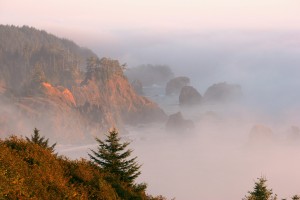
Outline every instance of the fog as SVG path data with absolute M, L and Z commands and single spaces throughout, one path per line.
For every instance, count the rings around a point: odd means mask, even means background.
M 179 199 L 241 199 L 249 190 L 253 188 L 255 177 L 264 176 L 269 180 L 268 186 L 273 188 L 274 192 L 278 193 L 280 197 L 290 197 L 294 193 L 299 193 L 298 187 L 299 183 L 297 169 L 300 163 L 296 161 L 299 152 L 299 148 L 283 147 L 269 147 L 257 149 L 249 149 L 244 146 L 244 141 L 231 136 L 232 132 L 243 134 L 243 129 L 226 127 L 225 131 L 221 128 L 214 130 L 199 130 L 198 135 L 188 138 L 181 138 L 159 141 L 152 141 L 151 144 L 144 142 L 140 142 L 140 146 L 135 147 L 140 159 L 144 163 L 142 179 L 148 180 L 149 187 L 149 191 L 155 193 L 162 193 L 170 197 L 176 197 Z M 213 138 L 210 134 L 214 134 Z M 147 157 L 142 156 L 147 154 Z M 155 178 L 152 177 L 155 173 Z
M 226 104 L 207 104 L 189 108 L 183 108 L 178 105 L 178 94 L 167 98 L 164 94 L 164 85 L 158 87 L 157 91 L 150 93 L 145 92 L 145 96 L 158 103 L 168 116 L 181 110 L 184 118 L 194 121 L 195 129 L 175 133 L 166 130 L 165 123 L 139 125 L 126 127 L 127 132 L 121 132 L 122 139 L 132 142 L 130 148 L 134 149 L 134 153 L 142 165 L 140 177 L 137 182 L 146 182 L 148 186 L 147 193 L 155 195 L 162 194 L 170 199 L 174 197 L 178 200 L 186 200 L 201 199 L 216 200 L 241 199 L 253 188 L 255 179 L 264 175 L 268 180 L 267 184 L 281 198 L 289 198 L 293 195 L 300 194 L 300 163 L 299 159 L 300 147 L 300 133 L 297 128 L 300 121 L 299 113 L 300 105 L 300 81 L 299 77 L 300 67 L 300 43 L 299 32 L 287 31 L 218 31 L 202 31 L 193 33 L 175 32 L 162 33 L 137 31 L 124 31 L 114 32 L 114 41 L 103 41 L 97 38 L 82 39 L 81 44 L 90 47 L 101 57 L 105 56 L 120 60 L 120 63 L 127 63 L 129 69 L 144 64 L 157 64 L 170 66 L 176 76 L 186 76 L 190 78 L 191 84 L 203 95 L 207 88 L 215 83 L 224 82 L 241 85 L 243 96 L 242 101 Z M 50 144 L 53 140 L 58 143 L 56 149 L 59 155 L 65 155 L 74 159 L 82 157 L 88 158 L 89 149 L 95 149 L 97 144 L 93 143 L 87 144 L 71 145 L 67 141 L 57 141 L 59 134 L 64 133 L 71 138 L 75 135 L 85 139 L 88 131 L 80 122 L 75 114 L 57 117 L 58 112 L 54 111 L 47 116 L 56 120 L 54 123 L 60 132 L 55 136 L 51 136 L 53 122 L 26 119 L 22 116 L 4 120 L 7 130 L 18 132 L 28 137 L 35 126 L 44 134 L 50 137 Z M 0 102 L 0 112 L 2 116 L 13 116 L 18 112 L 16 107 L 12 106 L 7 102 Z M 251 129 L 256 125 L 271 130 L 271 134 L 267 135 L 264 131 L 251 134 Z M 208 114 L 213 111 L 213 116 Z
M 214 83 L 225 81 L 232 83 L 237 83 L 241 85 L 247 97 L 247 101 L 258 108 L 269 112 L 282 111 L 282 109 L 291 109 L 299 103 L 299 93 L 295 92 L 299 88 L 300 82 L 298 77 L 300 62 L 299 56 L 300 50 L 300 40 L 298 31 L 280 30 L 256 30 L 233 31 L 220 30 L 218 31 L 200 31 L 192 33 L 182 32 L 169 32 L 165 33 L 130 31 L 116 32 L 113 34 L 115 38 L 115 42 L 104 42 L 100 40 L 91 45 L 96 52 L 101 56 L 108 55 L 115 57 L 128 64 L 129 68 L 137 66 L 141 64 L 164 64 L 170 66 L 176 75 L 185 75 L 191 78 L 192 84 L 203 94 L 206 88 Z
M 241 85 L 243 92 L 243 100 L 235 104 L 205 105 L 191 108 L 183 108 L 178 105 L 178 96 L 165 97 L 162 91 L 146 96 L 159 104 L 168 115 L 181 111 L 186 119 L 191 119 L 195 124 L 195 129 L 175 134 L 165 130 L 165 124 L 158 124 L 142 125 L 135 127 L 127 127 L 129 133 L 121 135 L 124 139 L 132 142 L 131 147 L 142 166 L 142 174 L 137 181 L 148 183 L 148 193 L 153 194 L 162 194 L 169 198 L 184 199 L 203 199 L 216 200 L 241 199 L 253 188 L 256 178 L 263 176 L 268 179 L 267 185 L 281 198 L 289 198 L 295 194 L 299 194 L 300 177 L 299 168 L 300 141 L 291 132 L 291 126 L 299 126 L 300 119 L 299 115 L 300 79 L 298 78 L 300 62 L 300 40 L 298 32 L 286 31 L 212 31 L 194 34 L 168 33 L 160 35 L 140 32 L 133 34 L 126 32 L 117 33 L 118 43 L 98 43 L 93 47 L 100 57 L 106 55 L 117 58 L 130 67 L 135 67 L 142 64 L 162 64 L 170 66 L 177 76 L 188 76 L 191 80 L 191 84 L 203 95 L 208 86 L 220 82 L 236 83 Z M 61 146 L 61 152 L 74 158 L 87 157 L 88 148 L 95 148 L 97 144 L 81 147 L 67 147 Z M 251 139 L 251 128 L 256 125 L 271 129 L 272 134 L 267 141 L 259 136 Z M 211 117 L 205 113 L 212 110 L 217 116 Z
M 137 127 L 127 127 L 129 134 L 122 134 L 123 141 L 131 141 L 130 148 L 134 149 L 133 155 L 138 157 L 138 162 L 142 164 L 142 173 L 137 182 L 147 182 L 149 194 L 162 194 L 170 199 L 174 197 L 179 200 L 206 199 L 214 200 L 241 199 L 253 188 L 255 179 L 264 175 L 268 180 L 267 185 L 281 198 L 288 198 L 295 194 L 299 194 L 300 175 L 298 170 L 300 166 L 299 158 L 300 148 L 300 141 L 298 137 L 290 138 L 290 123 L 274 124 L 271 120 L 239 108 L 232 112 L 233 108 L 202 106 L 192 109 L 193 113 L 188 109 L 181 109 L 185 117 L 188 116 L 195 121 L 195 129 L 184 132 L 171 132 L 166 130 L 164 124 L 141 125 Z M 61 147 L 61 153 L 74 158 L 83 157 L 88 158 L 87 153 L 92 149 L 96 149 L 97 143 L 79 147 L 58 146 L 58 152 Z M 272 129 L 272 135 L 266 140 L 258 135 L 251 140 L 251 128 L 258 123 L 263 121 L 265 126 Z M 212 117 L 206 114 L 207 110 L 214 110 L 219 116 Z M 237 116 L 237 110 L 241 111 Z
M 177 132 L 167 131 L 164 123 L 160 123 L 126 127 L 129 133 L 121 133 L 123 141 L 131 141 L 130 148 L 134 149 L 133 154 L 138 157 L 138 162 L 142 164 L 142 173 L 137 181 L 148 183 L 148 194 L 162 194 L 170 199 L 174 197 L 178 200 L 208 199 L 213 200 L 241 199 L 253 188 L 256 178 L 263 176 L 268 179 L 267 185 L 281 198 L 289 198 L 295 194 L 299 194 L 300 175 L 299 171 L 300 163 L 298 159 L 300 151 L 300 140 L 298 131 L 293 132 L 290 127 L 299 125 L 299 118 L 292 114 L 279 117 L 281 121 L 276 116 L 272 116 L 257 109 L 253 109 L 242 102 L 236 104 L 202 105 L 194 107 L 181 107 L 176 103 L 178 99 L 176 95 L 170 97 L 153 95 L 148 97 L 157 101 L 168 115 L 180 110 L 186 119 L 193 119 L 196 128 L 187 131 Z M 65 155 L 75 158 L 83 157 L 88 158 L 87 153 L 96 148 L 97 143 L 78 147 L 74 146 L 67 147 L 62 145 L 58 147 L 58 151 Z M 271 135 L 265 136 L 265 130 L 252 134 L 251 129 L 256 125 L 271 130 Z

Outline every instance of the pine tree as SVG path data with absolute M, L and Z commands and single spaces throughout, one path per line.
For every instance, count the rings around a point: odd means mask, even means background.
M 273 194 L 272 189 L 268 189 L 266 185 L 267 180 L 265 178 L 261 177 L 260 179 L 259 177 L 257 182 L 255 182 L 254 190 L 252 191 L 248 191 L 249 195 L 244 198 L 243 200 L 277 200 L 277 196 L 276 193 L 273 197 L 272 194 Z
M 88 154 L 90 158 L 105 171 L 117 177 L 121 181 L 130 185 L 134 185 L 134 180 L 142 173 L 139 170 L 141 165 L 137 164 L 136 159 L 138 157 L 130 158 L 132 151 L 131 149 L 126 149 L 130 143 L 128 142 L 121 143 L 120 138 L 116 129 L 112 129 L 107 136 L 107 138 L 103 141 L 97 138 L 95 139 L 99 144 L 97 151 L 91 150 L 94 155 Z
M 49 139 L 45 139 L 45 136 L 41 137 L 38 129 L 36 128 L 35 127 L 33 135 L 31 135 L 31 138 L 26 137 L 26 139 L 27 141 L 38 145 L 46 149 L 48 149 L 52 152 L 54 152 L 54 148 L 56 145 L 56 143 L 52 144 L 54 145 L 49 146 L 48 141 L 49 143 Z

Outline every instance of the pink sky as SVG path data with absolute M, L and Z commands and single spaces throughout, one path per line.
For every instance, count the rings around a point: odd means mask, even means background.
M 105 32 L 120 30 L 182 31 L 193 31 L 213 29 L 300 29 L 300 0 L 186 0 L 92 0 L 87 1 L 79 0 L 47 0 L 43 1 L 35 0 L 0 0 L 0 20 L 1 24 L 28 25 L 49 30 L 73 31 L 90 32 L 106 34 Z

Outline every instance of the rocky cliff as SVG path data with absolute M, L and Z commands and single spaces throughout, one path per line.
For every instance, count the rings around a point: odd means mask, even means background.
M 19 133 L 25 135 L 31 134 L 33 128 L 37 127 L 45 134 L 49 133 L 48 137 L 57 139 L 62 138 L 70 142 L 83 140 L 100 134 L 105 130 L 113 126 L 120 128 L 125 124 L 135 124 L 166 120 L 166 115 L 157 105 L 146 98 L 138 95 L 131 86 L 123 73 L 123 68 L 118 61 L 106 58 L 99 59 L 92 51 L 81 48 L 71 41 L 60 39 L 43 31 L 27 27 L 0 26 L 0 33 L 6 33 L 1 35 L 1 41 L 7 41 L 0 44 L 0 66 L 0 136 L 4 134 Z M 88 56 L 85 68 L 82 61 Z M 11 34 L 17 38 L 12 39 Z M 56 53 L 61 51 L 65 54 Z
M 113 60 L 106 58 L 102 58 L 101 60 L 97 60 L 97 66 L 89 71 L 87 73 L 85 80 L 77 87 L 72 88 L 77 106 L 82 113 L 92 121 L 94 121 L 96 113 L 102 113 L 95 119 L 110 125 L 121 123 L 133 124 L 153 122 L 154 121 L 160 121 L 166 118 L 164 113 L 157 105 L 146 98 L 138 95 L 131 86 L 123 73 L 122 68 L 117 60 Z

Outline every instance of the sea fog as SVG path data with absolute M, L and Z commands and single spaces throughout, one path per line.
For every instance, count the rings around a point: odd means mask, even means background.
M 237 105 L 207 105 L 184 108 L 180 107 L 177 102 L 177 96 L 166 97 L 162 95 L 155 95 L 151 97 L 158 101 L 167 114 L 172 114 L 180 110 L 185 119 L 191 119 L 194 123 L 194 128 L 183 131 L 171 131 L 167 129 L 164 123 L 146 124 L 125 127 L 128 132 L 121 134 L 122 140 L 131 142 L 130 148 L 134 150 L 133 155 L 138 157 L 138 162 L 142 164 L 142 173 L 137 181 L 147 183 L 149 194 L 162 194 L 170 199 L 174 197 L 178 199 L 209 199 L 213 200 L 228 199 L 241 199 L 253 188 L 255 179 L 262 176 L 267 178 L 269 187 L 282 198 L 287 198 L 300 192 L 298 186 L 300 184 L 298 168 L 300 167 L 299 157 L 300 149 L 300 130 L 294 127 L 299 124 L 296 119 L 286 120 L 279 124 L 277 120 L 272 120 L 269 115 L 260 113 L 244 107 L 241 103 Z M 88 158 L 89 149 L 97 149 L 97 143 L 83 146 L 69 146 L 59 145 L 57 149 L 59 153 L 74 158 Z M 253 131 L 254 127 L 259 127 L 257 131 Z
M 178 95 L 165 96 L 165 85 L 154 85 L 150 87 L 144 87 L 145 96 L 158 103 L 168 116 L 180 111 L 185 119 L 192 120 L 195 128 L 183 131 L 170 131 L 166 129 L 165 123 L 138 125 L 134 127 L 127 127 L 127 133 L 121 133 L 122 138 L 131 142 L 130 148 L 134 149 L 133 153 L 142 165 L 142 173 L 138 181 L 147 183 L 149 194 L 161 194 L 169 198 L 175 197 L 177 200 L 200 199 L 218 200 L 241 199 L 253 188 L 256 178 L 263 176 L 268 179 L 267 185 L 281 198 L 289 198 L 293 195 L 299 194 L 300 177 L 299 166 L 300 141 L 299 136 L 300 80 L 298 76 L 300 68 L 300 39 L 296 31 L 213 31 L 208 33 L 186 34 L 166 34 L 158 36 L 150 33 L 131 34 L 116 33 L 118 43 L 111 44 L 99 41 L 94 49 L 100 57 L 109 55 L 127 64 L 129 69 L 144 64 L 161 64 L 168 65 L 173 71 L 176 76 L 188 76 L 191 80 L 190 84 L 194 87 L 203 95 L 208 87 L 215 83 L 226 82 L 230 84 L 240 84 L 244 97 L 238 102 L 226 104 L 208 104 L 185 108 L 179 106 Z M 57 151 L 72 158 L 88 158 L 87 153 L 96 148 L 97 144 L 93 144 L 78 147 L 58 145 Z

